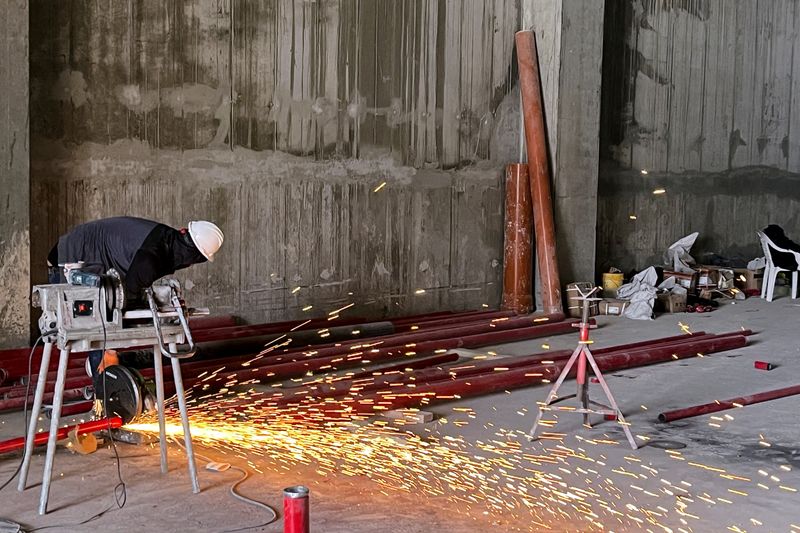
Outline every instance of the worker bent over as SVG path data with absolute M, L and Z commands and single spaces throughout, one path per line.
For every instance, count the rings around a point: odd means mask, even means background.
M 49 283 L 62 283 L 66 281 L 62 269 L 58 266 L 73 263 L 83 263 L 81 270 L 102 275 L 112 268 L 118 272 L 123 282 L 126 303 L 124 308 L 133 308 L 144 301 L 144 290 L 150 287 L 156 280 L 192 265 L 214 260 L 214 256 L 223 244 L 224 234 L 215 224 L 205 221 L 191 221 L 187 227 L 177 230 L 159 222 L 133 217 L 114 217 L 90 222 L 77 226 L 61 237 L 48 255 Z M 116 353 L 108 350 L 104 359 L 102 350 L 90 352 L 86 368 L 94 378 L 105 368 L 119 362 Z M 95 378 L 96 391 L 99 384 Z

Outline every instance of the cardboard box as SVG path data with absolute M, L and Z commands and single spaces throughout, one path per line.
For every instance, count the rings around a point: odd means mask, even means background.
M 734 280 L 735 274 L 734 269 L 725 267 L 706 265 L 700 265 L 698 268 L 697 288 L 711 289 L 715 288 L 721 290 L 725 290 L 734 288 Z
M 678 294 L 671 292 L 665 292 L 657 294 L 654 306 L 655 311 L 667 313 L 678 313 L 685 312 L 687 303 L 687 299 L 686 294 Z
M 694 289 L 697 283 L 697 273 L 681 273 L 667 270 L 663 270 L 663 279 L 665 280 L 671 277 L 675 277 L 677 284 L 683 287 L 688 290 Z
M 567 315 L 574 318 L 581 318 L 583 301 L 578 299 L 581 297 L 581 292 L 585 294 L 592 290 L 595 286 L 589 282 L 575 282 L 567 285 Z M 598 302 L 590 302 L 589 316 L 594 316 L 598 314 Z
M 763 282 L 764 273 L 764 269 L 752 270 L 744 268 L 733 269 L 734 273 L 734 283 L 736 288 L 743 291 L 752 290 L 761 291 Z
M 629 301 L 616 299 L 605 299 L 599 302 L 599 314 L 604 315 L 621 316 L 629 304 Z
M 697 268 L 697 277 L 696 286 L 700 288 L 716 288 L 719 276 L 718 271 L 714 268 L 710 268 L 702 266 Z

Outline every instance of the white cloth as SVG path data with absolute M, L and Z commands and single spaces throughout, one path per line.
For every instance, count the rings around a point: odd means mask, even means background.
M 693 273 L 694 271 L 691 266 L 695 263 L 694 259 L 689 253 L 699 234 L 697 231 L 673 243 L 665 253 L 664 258 L 665 264 L 670 265 L 673 271 L 684 273 Z
M 655 286 L 658 276 L 654 267 L 650 267 L 634 276 L 631 282 L 620 287 L 617 292 L 617 298 L 629 300 L 630 304 L 622 315 L 632 319 L 641 320 L 651 320 L 653 315 L 653 308 L 656 296 L 657 290 Z

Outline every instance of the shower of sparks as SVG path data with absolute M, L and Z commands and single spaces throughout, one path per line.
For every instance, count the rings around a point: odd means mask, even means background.
M 657 479 L 658 471 L 631 457 L 629 467 L 609 471 L 595 454 L 582 447 L 571 449 L 561 443 L 545 451 L 528 451 L 522 446 L 522 433 L 500 429 L 485 440 L 470 443 L 459 437 L 419 436 L 382 421 L 361 425 L 346 422 L 322 425 L 275 412 L 267 414 L 256 405 L 243 411 L 226 409 L 226 399 L 219 399 L 192 413 L 192 435 L 194 440 L 222 452 L 246 456 L 251 462 L 261 457 L 258 468 L 282 473 L 302 465 L 313 468 L 319 476 L 365 476 L 386 490 L 420 493 L 428 497 L 445 497 L 466 515 L 510 515 L 520 518 L 517 530 L 547 530 L 558 524 L 582 524 L 590 530 L 606 529 L 609 525 L 648 526 L 665 531 L 674 531 L 660 521 L 666 518 L 694 517 L 688 510 L 692 499 L 664 488 L 651 491 L 641 488 L 644 478 Z M 133 431 L 158 433 L 157 423 L 144 421 L 126 426 Z M 173 438 L 182 435 L 182 425 L 172 415 L 167 425 L 167 434 Z M 627 476 L 637 481 L 629 492 L 624 481 Z M 632 494 L 638 503 L 620 504 L 622 500 L 629 501 Z M 549 438 L 559 441 L 559 436 L 548 434 Z
M 688 460 L 677 450 L 666 450 L 667 457 L 721 478 L 719 490 L 724 497 L 696 491 L 686 481 L 671 481 L 650 462 L 633 455 L 611 461 L 603 447 L 620 445 L 615 437 L 607 434 L 588 438 L 576 435 L 577 445 L 568 446 L 562 433 L 554 433 L 555 413 L 541 422 L 546 431 L 538 443 L 528 443 L 526 431 L 483 424 L 485 438 L 473 441 L 438 431 L 444 423 L 460 429 L 478 416 L 472 408 L 455 405 L 450 421 L 443 418 L 415 433 L 403 425 L 420 413 L 414 408 L 406 409 L 398 421 L 372 417 L 393 407 L 392 399 L 414 400 L 403 404 L 423 407 L 434 401 L 459 401 L 459 395 L 442 396 L 425 389 L 427 378 L 418 373 L 430 371 L 456 380 L 475 373 L 476 365 L 486 365 L 485 372 L 509 372 L 509 365 L 494 352 L 434 368 L 411 369 L 416 357 L 447 353 L 444 348 L 417 355 L 414 343 L 388 348 L 381 339 L 350 340 L 335 344 L 337 351 L 322 364 L 293 375 L 276 375 L 274 367 L 319 356 L 321 348 L 312 345 L 289 354 L 292 337 L 283 334 L 266 345 L 259 355 L 186 379 L 193 440 L 218 451 L 246 458 L 252 469 L 284 474 L 306 466 L 322 478 L 363 476 L 378 485 L 384 494 L 397 490 L 450 501 L 452 509 L 471 517 L 492 517 L 509 522 L 507 531 L 538 531 L 547 529 L 614 530 L 638 530 L 676 532 L 692 532 L 691 520 L 699 520 L 706 505 L 736 505 L 751 492 L 769 487 L 786 492 L 797 492 L 780 479 L 788 469 L 771 472 L 755 481 L 713 466 Z M 526 373 L 532 384 L 551 382 L 560 369 L 551 352 L 541 358 L 543 372 Z M 130 430 L 154 434 L 159 431 L 153 413 L 125 427 Z M 175 439 L 183 433 L 172 398 L 166 432 Z M 729 415 L 720 415 L 708 420 L 717 430 L 734 418 Z M 519 417 L 536 413 L 535 406 L 517 411 Z M 378 353 L 394 354 L 394 359 L 380 360 Z M 490 320 L 490 327 L 509 319 L 499 318 Z M 328 335 L 328 328 L 315 330 L 320 337 Z M 770 446 L 765 436 L 759 435 L 761 446 Z M 636 438 L 646 443 L 650 438 L 639 434 Z M 391 364 L 382 368 L 371 366 L 377 363 Z
M 469 516 L 515 517 L 509 530 L 534 531 L 582 524 L 582 530 L 602 530 L 633 527 L 653 531 L 691 531 L 688 520 L 698 520 L 703 509 L 692 509 L 707 502 L 732 504 L 737 496 L 745 497 L 747 492 L 729 487 L 725 493 L 729 499 L 693 493 L 686 481 L 672 482 L 650 463 L 632 455 L 625 456 L 625 466 L 613 466 L 598 445 L 618 445 L 611 438 L 589 439 L 578 436 L 579 446 L 568 447 L 559 433 L 544 433 L 542 441 L 548 444 L 528 444 L 524 432 L 485 425 L 492 433 L 483 439 L 472 442 L 457 436 L 412 433 L 397 423 L 355 415 L 347 409 L 345 399 L 324 398 L 323 388 L 349 379 L 349 397 L 354 397 L 381 377 L 402 375 L 404 371 L 376 371 L 322 376 L 309 383 L 319 391 L 318 397 L 307 394 L 308 382 L 297 389 L 307 393 L 296 397 L 290 388 L 267 394 L 252 389 L 234 394 L 230 387 L 205 395 L 197 389 L 189 402 L 193 440 L 221 452 L 246 457 L 250 465 L 259 472 L 270 470 L 282 475 L 296 467 L 310 467 L 322 478 L 337 476 L 364 476 L 386 491 L 392 490 L 448 499 L 459 512 Z M 688 461 L 678 451 L 670 450 L 668 456 L 732 482 L 752 482 L 749 478 L 737 476 L 714 466 Z M 129 430 L 157 434 L 158 425 L 151 417 L 126 426 Z M 182 427 L 175 410 L 168 412 L 167 434 L 174 438 L 182 436 Z M 453 416 L 477 418 L 472 408 L 453 406 Z M 449 422 L 459 428 L 468 423 L 468 419 Z M 275 407 L 276 398 L 291 399 Z M 758 488 L 775 479 L 765 478 Z M 780 486 L 784 491 L 794 491 L 792 487 Z M 552 419 L 544 427 L 552 427 Z

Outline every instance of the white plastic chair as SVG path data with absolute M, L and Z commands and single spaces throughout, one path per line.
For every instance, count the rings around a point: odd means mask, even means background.
M 800 272 L 800 253 L 776 246 L 763 232 L 757 231 L 766 260 L 766 265 L 762 287 L 761 297 L 770 302 L 773 300 L 774 292 L 777 276 L 779 272 L 792 272 L 792 284 L 791 295 L 792 299 L 796 299 L 798 291 L 798 275 Z M 774 264 L 771 252 L 772 249 L 781 252 L 793 255 L 798 266 L 796 270 L 791 270 L 779 267 Z

